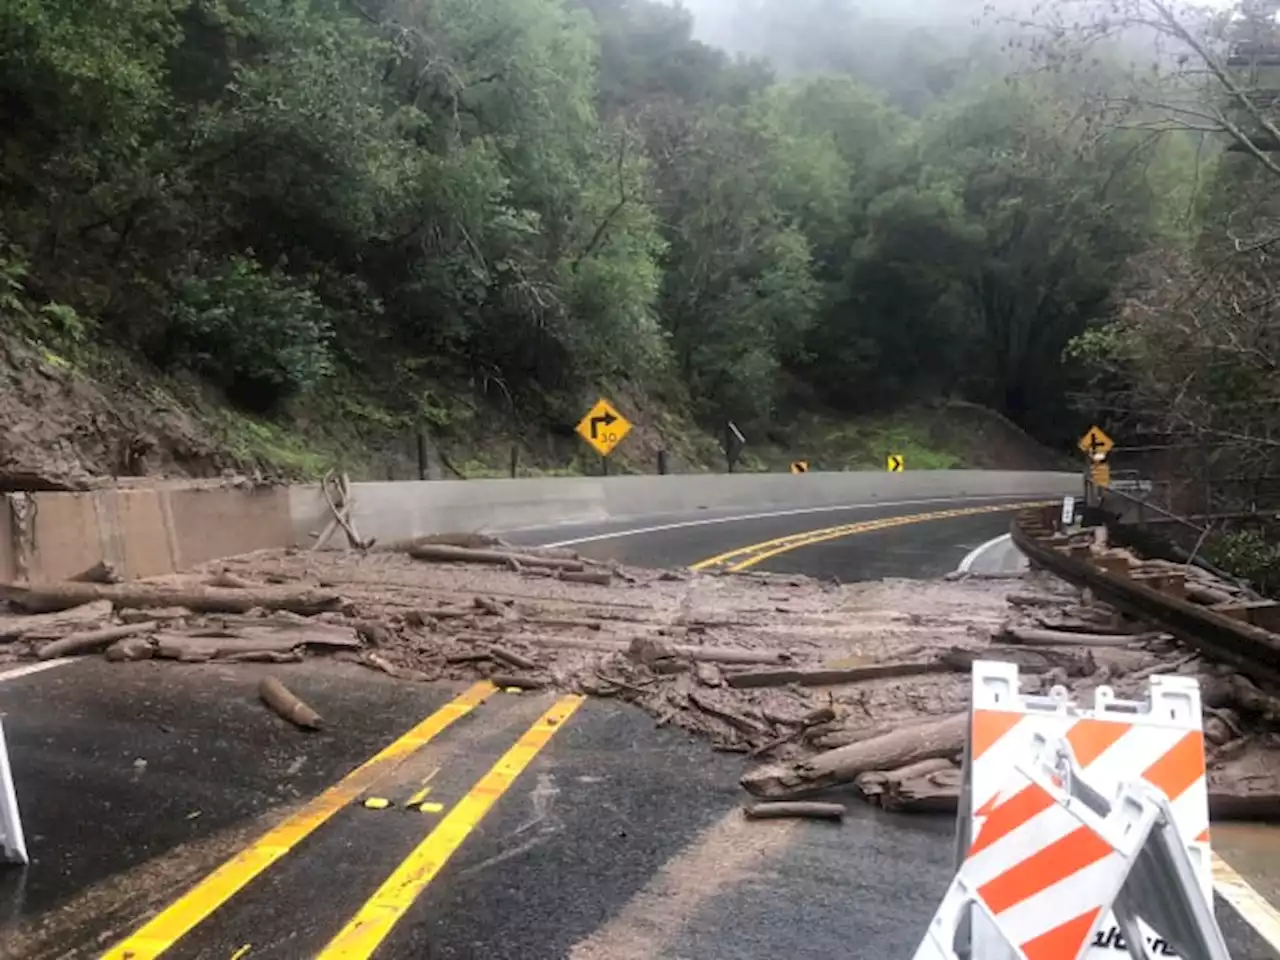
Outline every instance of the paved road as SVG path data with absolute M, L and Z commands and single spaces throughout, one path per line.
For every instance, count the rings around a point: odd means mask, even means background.
M 754 960 L 774 956 L 880 958 L 909 957 L 949 878 L 952 825 L 947 818 L 895 817 L 855 805 L 847 824 L 742 824 L 736 780 L 743 765 L 618 704 L 402 683 L 342 664 L 315 662 L 284 668 L 153 663 L 116 666 L 96 659 L 0 682 L 0 697 L 34 864 L 0 873 L 0 957 L 153 957 L 246 959 L 368 956 L 383 958 L 571 960 Z M 688 525 L 720 517 L 663 518 L 666 530 L 581 544 L 584 550 L 630 562 L 694 562 L 730 552 L 730 562 L 753 562 L 769 551 L 738 549 L 810 530 L 804 546 L 759 559 L 758 567 L 848 578 L 946 572 L 973 548 L 1007 530 L 1008 512 L 975 513 L 883 527 L 893 515 L 989 508 L 989 502 L 915 504 Z M 276 669 L 326 717 L 326 731 L 306 736 L 264 714 L 255 697 L 259 677 Z M 1222 914 L 1237 960 L 1280 959 L 1230 913 Z M 525 534 L 526 542 L 578 539 L 612 531 L 578 529 Z M 403 805 L 426 785 L 428 808 L 413 810 Z M 356 784 L 343 777 L 376 754 Z M 363 805 L 371 796 L 391 801 L 384 810 Z M 387 760 L 386 747 L 420 749 Z
M 810 544 L 802 539 L 797 548 L 772 556 L 756 568 L 852 581 L 890 576 L 933 578 L 955 569 L 962 558 L 973 548 L 1007 532 L 1015 502 L 1006 498 L 964 498 L 895 501 L 753 514 L 723 511 L 706 511 L 633 520 L 522 531 L 506 536 L 514 542 L 525 544 L 565 544 L 595 558 L 646 566 L 690 565 L 745 546 L 806 533 L 816 536 L 887 518 L 920 518 L 915 522 L 880 530 L 856 531 Z M 974 511 L 966 515 L 939 520 L 924 519 L 936 513 Z

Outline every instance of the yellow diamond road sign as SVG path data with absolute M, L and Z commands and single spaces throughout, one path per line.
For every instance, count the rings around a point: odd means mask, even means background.
M 632 426 L 606 399 L 601 398 L 582 419 L 576 427 L 576 432 L 602 456 L 607 457 L 629 432 Z
M 890 472 L 904 472 L 905 466 L 903 455 L 897 454 L 892 454 L 887 457 L 887 470 Z
M 1099 427 L 1094 424 L 1079 441 L 1079 448 L 1095 462 L 1103 461 L 1114 447 L 1114 441 Z

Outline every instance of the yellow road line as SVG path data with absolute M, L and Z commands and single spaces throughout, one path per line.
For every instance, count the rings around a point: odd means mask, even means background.
M 101 960 L 145 960 L 159 956 L 255 878 L 372 785 L 390 769 L 416 751 L 497 691 L 492 684 L 486 681 L 475 684 L 378 753 L 222 865 L 141 928 L 103 954 Z
M 1000 512 L 1012 512 L 1022 509 L 1044 506 L 1052 501 L 1036 501 L 961 508 L 863 521 L 801 532 L 742 546 L 691 565 L 690 569 L 697 571 L 717 566 L 724 566 L 731 572 L 739 572 L 780 554 L 830 540 L 902 526 L 932 521 Z
M 452 809 L 395 870 L 377 891 L 318 956 L 316 960 L 360 960 L 370 957 L 413 903 L 484 816 L 584 701 L 582 696 L 570 695 L 561 698 L 543 714 Z

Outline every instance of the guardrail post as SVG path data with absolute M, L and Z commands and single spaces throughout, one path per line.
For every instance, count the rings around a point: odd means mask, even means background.
M 510 476 L 512 479 L 517 478 L 519 462 L 519 447 L 513 443 L 510 454 Z
M 659 475 L 665 475 L 668 473 L 667 452 L 665 449 L 660 449 L 657 453 L 657 471 Z
M 418 473 L 419 479 L 424 481 L 429 479 L 429 466 L 427 438 L 425 429 L 420 428 L 417 432 L 416 440 Z

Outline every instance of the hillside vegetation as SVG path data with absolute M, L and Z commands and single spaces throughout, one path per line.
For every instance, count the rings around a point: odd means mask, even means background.
M 898 411 L 939 397 L 990 407 L 1049 445 L 1066 446 L 1119 381 L 1159 402 L 1165 361 L 1188 367 L 1200 346 L 1150 326 L 1244 209 L 1257 216 L 1265 205 L 1239 199 L 1277 169 L 1186 123 L 1155 128 L 1156 109 L 1120 117 L 1104 104 L 1133 101 L 1123 45 L 1077 57 L 1081 37 L 1059 28 L 1052 44 L 996 18 L 958 42 L 954 28 L 879 25 L 873 55 L 852 4 L 764 4 L 802 35 L 827 38 L 805 73 L 802 57 L 739 59 L 695 40 L 690 14 L 651 0 L 8 0 L 0 9 L 0 117 L 8 134 L 0 166 L 0 307 L 12 370 L 9 390 L 43 397 L 30 378 L 106 391 L 96 430 L 106 451 L 86 469 L 122 473 L 160 468 L 207 472 L 245 458 L 301 474 L 387 446 L 399 449 L 421 428 L 461 459 L 521 439 L 526 457 L 563 465 L 572 426 L 601 391 L 628 405 L 655 446 L 679 447 L 689 467 L 714 463 L 719 425 L 728 417 L 782 451 L 819 420 L 828 439 L 843 428 L 891 431 Z M 1139 325 L 1119 324 L 1118 304 L 1150 304 Z M 881 457 L 849 452 L 845 466 Z

